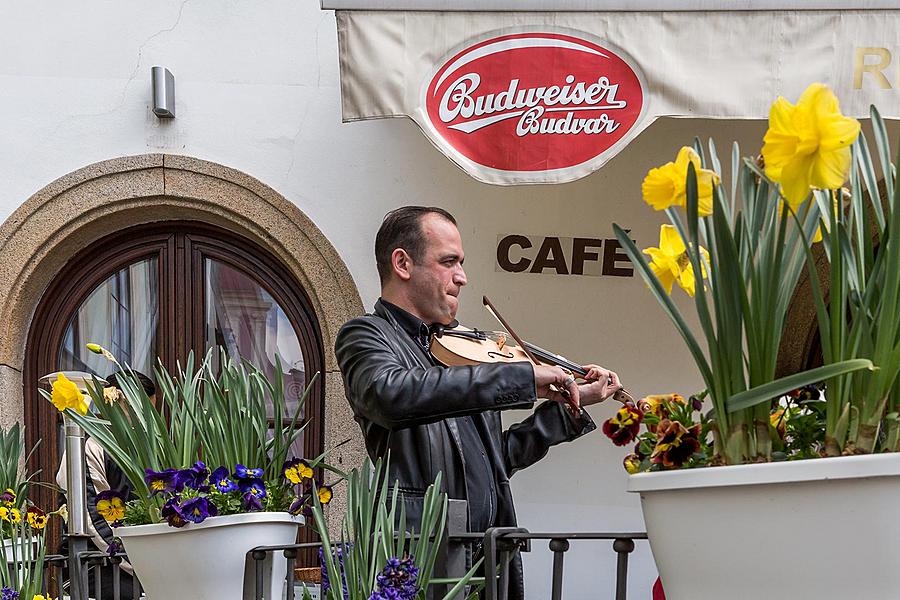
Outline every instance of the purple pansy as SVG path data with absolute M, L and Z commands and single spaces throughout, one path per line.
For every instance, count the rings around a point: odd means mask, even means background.
M 181 513 L 186 520 L 196 523 L 201 523 L 208 517 L 217 515 L 217 509 L 215 505 L 210 503 L 206 497 L 196 497 L 185 501 L 180 508 Z
M 252 495 L 261 499 L 266 497 L 266 490 L 264 482 L 260 479 L 246 479 L 239 482 L 240 491 L 245 495 Z
M 176 497 L 171 498 L 165 503 L 160 512 L 161 516 L 166 519 L 166 520 L 170 526 L 178 528 L 185 526 L 188 522 L 179 505 L 180 498 Z
M 263 468 L 248 468 L 241 464 L 237 464 L 235 468 L 235 475 L 238 480 L 251 479 L 260 479 L 263 475 Z
M 263 505 L 261 499 L 251 493 L 245 493 L 243 496 L 244 508 L 249 512 L 255 512 L 263 510 Z
M 179 471 L 173 468 L 170 468 L 163 471 L 157 472 L 150 469 L 145 469 L 145 475 L 144 480 L 150 490 L 152 496 L 162 492 L 167 493 L 178 493 L 183 490 L 184 485 L 179 476 Z
M 229 477 L 229 471 L 226 467 L 222 466 L 213 471 L 210 477 L 210 483 L 219 493 L 227 493 L 235 491 L 239 488 Z
M 192 467 L 179 471 L 178 476 L 180 483 L 192 489 L 198 490 L 204 486 L 209 475 L 209 470 L 202 461 L 197 461 Z

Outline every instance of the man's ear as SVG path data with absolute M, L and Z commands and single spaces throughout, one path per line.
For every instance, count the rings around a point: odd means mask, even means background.
M 408 281 L 411 277 L 412 260 L 408 253 L 401 248 L 393 249 L 391 256 L 391 265 L 394 273 L 401 281 Z

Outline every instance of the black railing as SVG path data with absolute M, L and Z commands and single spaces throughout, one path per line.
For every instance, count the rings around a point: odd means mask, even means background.
M 614 600 L 626 600 L 629 555 L 635 549 L 635 540 L 647 540 L 646 533 L 555 532 L 550 533 L 532 532 L 522 528 L 493 528 L 484 533 L 456 533 L 447 537 L 442 552 L 442 569 L 436 568 L 436 575 L 448 591 L 451 585 L 446 581 L 460 578 L 472 562 L 472 556 L 482 556 L 484 560 L 483 575 L 477 579 L 478 584 L 484 584 L 484 600 L 507 600 L 509 589 L 509 578 L 512 560 L 516 553 L 532 551 L 532 541 L 547 540 L 549 551 L 553 553 L 550 600 L 562 600 L 565 557 L 570 550 L 570 542 L 587 540 L 612 542 L 612 550 L 617 556 Z M 110 555 L 104 552 L 80 552 L 75 562 L 79 567 L 77 584 L 81 590 L 90 590 L 90 597 L 105 600 L 136 600 L 141 597 L 141 588 L 136 578 L 132 579 L 132 593 L 127 598 L 122 594 L 120 579 L 122 575 L 121 563 L 128 558 L 123 554 Z M 256 547 L 248 552 L 248 566 L 253 569 L 256 600 L 282 600 L 264 597 L 265 560 L 270 555 L 281 553 L 287 561 L 286 600 L 300 600 L 295 593 L 295 562 L 302 549 L 322 547 L 320 543 L 305 543 L 285 545 Z M 45 558 L 45 573 L 42 592 L 53 597 L 68 596 L 73 582 L 66 576 L 71 557 L 53 555 Z M 104 583 L 101 575 L 104 568 L 111 581 Z
M 466 554 L 455 554 L 470 549 L 468 556 L 478 555 L 480 548 L 484 558 L 484 576 L 478 580 L 484 583 L 484 600 L 504 600 L 508 597 L 510 568 L 516 552 L 531 552 L 531 542 L 535 540 L 548 540 L 548 546 L 553 555 L 551 600 L 563 600 L 564 556 L 570 549 L 570 541 L 581 540 L 612 541 L 612 551 L 617 553 L 615 600 L 625 600 L 627 592 L 628 559 L 635 546 L 635 540 L 647 540 L 646 533 L 611 533 L 587 532 L 534 533 L 522 528 L 493 528 L 484 533 L 463 533 L 449 536 L 447 540 L 449 564 L 457 564 L 457 569 L 446 569 L 451 572 L 438 574 L 442 580 L 462 577 L 465 572 L 464 565 L 471 561 L 461 561 L 455 559 Z M 294 562 L 299 550 L 322 545 L 309 543 L 278 546 L 265 546 L 256 548 L 247 553 L 254 563 L 256 587 L 255 600 L 279 600 L 264 598 L 264 561 L 270 553 L 282 552 L 288 561 L 288 571 L 286 600 L 295 600 L 293 572 Z M 492 578 L 487 573 L 496 573 Z

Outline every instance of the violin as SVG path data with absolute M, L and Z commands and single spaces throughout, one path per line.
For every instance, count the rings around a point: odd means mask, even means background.
M 583 367 L 560 355 L 520 339 L 517 341 L 501 331 L 484 331 L 455 324 L 455 326 L 436 327 L 433 333 L 430 348 L 432 356 L 438 361 L 446 366 L 476 365 L 485 363 L 508 362 L 532 362 L 559 366 L 582 378 L 586 377 L 588 373 Z M 631 395 L 622 388 L 611 397 L 622 404 L 634 401 Z M 498 318 L 513 338 L 517 338 L 508 325 L 497 313 L 490 301 L 485 297 L 484 302 L 494 316 Z

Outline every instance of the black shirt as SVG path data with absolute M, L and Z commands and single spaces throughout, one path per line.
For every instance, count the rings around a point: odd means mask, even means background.
M 483 441 L 473 419 L 469 415 L 447 419 L 454 422 L 460 435 L 459 446 L 462 453 L 461 460 L 463 467 L 470 531 L 482 532 L 493 526 L 496 515 L 496 482 L 493 475 L 495 466 L 491 463 Z M 391 313 L 403 329 L 424 351 L 433 365 L 441 366 L 429 353 L 431 335 L 433 328 L 414 315 L 381 298 L 382 303 Z M 454 489 L 455 485 L 447 485 L 448 490 Z

